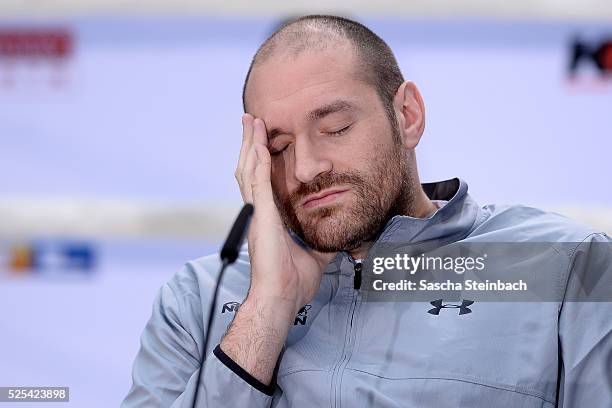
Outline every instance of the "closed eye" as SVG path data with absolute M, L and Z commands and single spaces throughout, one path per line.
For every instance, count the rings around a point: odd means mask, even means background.
M 330 132 L 326 132 L 327 134 L 335 136 L 343 134 L 345 132 L 349 129 L 351 125 L 349 125 L 345 127 L 336 131 Z
M 351 126 L 352 125 L 348 125 L 338 130 L 330 132 L 325 132 L 325 134 L 333 136 L 338 136 L 344 134 Z M 286 150 L 289 145 L 290 144 L 286 144 L 286 145 L 279 149 L 277 149 L 270 147 L 269 150 L 271 156 L 276 156 L 283 152 L 285 150 Z

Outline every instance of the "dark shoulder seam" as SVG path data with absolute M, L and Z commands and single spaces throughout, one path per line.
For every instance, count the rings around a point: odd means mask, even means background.
M 213 351 L 214 355 L 227 367 L 233 372 L 250 385 L 254 388 L 268 396 L 272 396 L 276 386 L 273 378 L 272 385 L 266 385 L 254 377 L 246 371 L 235 362 L 228 356 L 226 355 L 218 344 Z
M 600 232 L 592 232 L 587 235 L 572 249 L 568 255 L 568 264 L 565 275 L 564 280 L 565 280 L 564 285 L 564 291 L 562 299 L 558 307 L 558 315 L 560 316 L 562 308 L 565 303 L 565 298 L 567 294 L 567 288 L 569 284 L 570 275 L 574 264 L 574 260 L 576 252 L 579 246 L 585 242 L 591 237 L 599 235 L 602 236 L 607 236 L 607 234 Z

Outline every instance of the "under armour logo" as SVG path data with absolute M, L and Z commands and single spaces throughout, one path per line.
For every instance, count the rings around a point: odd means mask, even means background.
M 459 315 L 470 314 L 472 311 L 468 306 L 472 305 L 475 302 L 471 300 L 463 300 L 460 305 L 456 304 L 443 304 L 443 299 L 438 299 L 440 300 L 435 300 L 430 302 L 430 304 L 435 307 L 429 310 L 428 309 L 428 313 L 435 315 L 439 315 L 441 309 L 448 308 L 455 308 L 459 309 Z

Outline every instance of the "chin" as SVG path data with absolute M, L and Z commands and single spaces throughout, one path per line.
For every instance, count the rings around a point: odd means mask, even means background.
M 354 230 L 359 229 L 357 226 L 351 225 L 347 217 L 348 215 L 346 211 L 325 211 L 324 214 L 315 215 L 316 219 L 314 221 L 312 216 L 307 224 L 302 223 L 306 243 L 312 248 L 322 252 L 334 252 L 348 249 L 349 243 L 353 242 Z M 320 210 L 328 210 L 326 208 Z
M 346 222 L 346 210 L 343 210 L 340 205 L 334 205 L 332 206 L 326 206 L 308 211 L 306 214 L 302 213 L 298 218 L 303 229 L 314 230 L 318 233 L 322 230 L 328 229 Z

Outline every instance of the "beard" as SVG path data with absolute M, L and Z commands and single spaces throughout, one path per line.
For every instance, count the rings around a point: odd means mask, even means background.
M 353 250 L 360 247 L 362 243 L 375 240 L 393 216 L 411 213 L 414 203 L 414 197 L 412 180 L 403 146 L 394 132 L 393 143 L 386 151 L 375 149 L 378 153 L 372 155 L 370 162 L 372 166 L 366 171 L 360 172 L 353 170 L 340 173 L 331 171 L 317 175 L 311 182 L 300 184 L 297 189 L 283 199 L 274 192 L 274 198 L 284 223 L 305 243 L 311 248 L 321 252 L 332 252 Z M 310 211 L 306 214 L 296 212 L 305 197 L 335 186 L 347 187 L 351 190 L 345 192 L 355 196 L 348 202 L 323 206 Z

